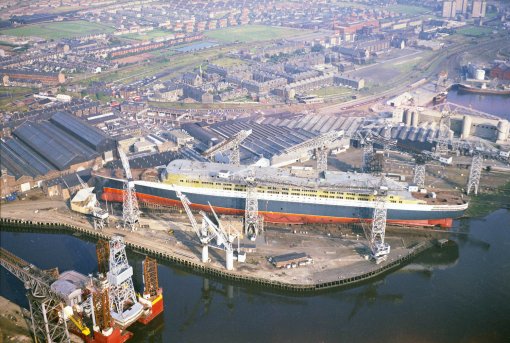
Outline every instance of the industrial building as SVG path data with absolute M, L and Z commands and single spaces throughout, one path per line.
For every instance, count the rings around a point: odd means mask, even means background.
M 303 142 L 316 136 L 317 134 L 299 128 L 295 129 L 270 125 L 261 124 L 251 121 L 225 121 L 227 122 L 217 123 L 210 126 L 209 129 L 224 138 L 229 138 L 242 130 L 252 130 L 252 134 L 247 137 L 241 145 L 241 160 L 245 164 L 250 164 L 256 162 L 262 157 L 269 160 L 276 156 L 280 155 L 286 149 Z
M 41 186 L 41 182 L 70 172 L 102 165 L 103 156 L 111 155 L 116 143 L 99 130 L 90 126 L 68 113 L 58 112 L 53 115 L 49 121 L 33 122 L 26 122 L 12 132 L 14 137 L 3 139 L 0 146 L 2 157 L 0 164 L 2 172 L 2 196 L 17 191 L 26 191 L 32 188 Z
M 20 81 L 39 82 L 46 85 L 56 85 L 61 84 L 65 82 L 65 78 L 64 74 L 60 73 L 52 73 L 29 71 L 23 70 L 5 69 L 1 69 L 0 74 L 2 78 L 2 82 L 3 86 L 8 86 L 12 83 L 19 80 Z

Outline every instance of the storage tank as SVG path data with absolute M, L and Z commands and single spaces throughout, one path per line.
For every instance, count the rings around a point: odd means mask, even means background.
M 470 116 L 466 115 L 463 116 L 462 129 L 462 133 L 461 137 L 464 139 L 469 137 L 470 135 L 472 120 Z
M 411 126 L 413 127 L 417 127 L 419 123 L 419 112 L 415 111 L 412 112 L 411 121 Z
M 503 141 L 507 140 L 508 136 L 509 124 L 508 120 L 499 120 L 497 127 L 498 132 L 497 135 L 497 141 Z
M 408 109 L 406 109 L 404 113 L 404 118 L 406 126 L 410 126 L 411 124 L 411 111 Z
M 481 69 L 476 69 L 474 75 L 475 79 L 481 81 L 485 79 L 485 70 Z

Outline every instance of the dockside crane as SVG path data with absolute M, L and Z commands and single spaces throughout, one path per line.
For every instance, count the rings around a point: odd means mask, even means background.
M 202 211 L 199 213 L 202 215 L 203 219 L 207 226 L 209 231 L 213 232 L 216 239 L 216 245 L 211 245 L 211 247 L 225 251 L 226 257 L 225 255 L 226 267 L 227 270 L 233 270 L 233 259 L 234 255 L 233 242 L 238 236 L 227 233 L 222 226 L 220 221 L 214 210 L 210 204 L 209 205 L 211 210 L 218 224 L 216 224 Z
M 237 133 L 231 137 L 211 147 L 203 152 L 202 155 L 207 158 L 212 159 L 216 154 L 221 153 L 227 153 L 231 164 L 238 166 L 240 165 L 240 145 L 252 132 L 251 128 L 250 130 L 242 130 Z
M 182 193 L 180 191 L 176 191 L 177 196 L 179 197 L 187 215 L 191 225 L 195 232 L 202 246 L 202 262 L 205 263 L 209 262 L 209 257 L 208 250 L 209 244 L 214 237 L 215 237 L 214 233 L 209 233 L 207 226 L 203 220 L 202 225 L 199 225 L 190 208 L 191 203 L 187 197 Z
M 379 183 L 378 187 L 374 189 L 374 205 L 371 226 L 362 225 L 368 242 L 371 253 L 370 257 L 378 264 L 386 260 L 388 255 L 390 252 L 390 245 L 385 242 L 385 234 L 387 215 L 387 208 L 388 188 L 384 176 L 382 176 Z
M 384 124 L 386 125 L 382 136 L 377 133 L 370 128 L 365 127 L 357 131 L 355 135 L 358 139 L 363 148 L 362 163 L 362 171 L 365 173 L 380 173 L 383 169 L 383 165 L 376 165 L 376 161 L 374 151 L 374 144 L 378 144 L 382 146 L 384 150 L 384 155 L 388 154 L 390 150 L 396 146 L 397 141 L 391 138 L 391 131 L 392 127 L 391 124 Z
M 255 180 L 255 174 L 253 170 L 254 169 L 250 169 L 248 177 L 245 178 L 246 186 L 246 196 L 245 213 L 244 232 L 250 239 L 254 241 L 258 235 L 263 229 L 264 221 L 264 216 L 259 215 L 258 206 L 258 197 L 257 184 Z
M 329 154 L 330 148 L 333 142 L 344 135 L 343 129 L 338 131 L 332 131 L 325 133 L 323 133 L 315 137 L 293 146 L 284 150 L 281 154 L 288 154 L 301 151 L 315 151 L 316 160 L 317 162 L 316 166 L 316 170 L 319 176 L 327 170 L 327 158 Z
M 140 211 L 136 194 L 135 186 L 130 167 L 128 159 L 126 155 L 123 150 L 119 146 L 118 151 L 126 177 L 126 181 L 124 182 L 123 193 L 123 227 L 133 231 L 137 230 L 139 221 L 139 215 Z
M 0 248 L 0 264 L 16 277 L 23 282 L 27 291 L 27 295 L 29 302 L 31 318 L 31 326 L 34 338 L 38 342 L 70 342 L 69 334 L 66 321 L 64 318 L 64 309 L 63 302 L 59 295 L 52 291 L 51 284 L 56 281 L 53 275 L 42 270 L 16 256 L 3 248 Z

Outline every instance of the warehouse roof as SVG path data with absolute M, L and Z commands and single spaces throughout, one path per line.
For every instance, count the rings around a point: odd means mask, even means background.
M 100 130 L 94 127 L 89 125 L 83 121 L 72 115 L 68 113 L 64 112 L 56 112 L 50 119 L 50 121 L 58 126 L 62 129 L 68 132 L 89 146 L 97 151 L 100 146 L 106 144 L 110 139 Z
M 54 166 L 60 170 L 65 170 L 74 164 L 86 161 L 84 157 L 63 144 L 46 130 L 44 130 L 40 124 L 27 122 L 22 125 L 12 133 Z

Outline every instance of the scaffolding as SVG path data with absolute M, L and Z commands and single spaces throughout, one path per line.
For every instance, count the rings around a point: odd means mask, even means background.
M 472 190 L 476 196 L 478 193 L 480 179 L 483 166 L 483 157 L 480 153 L 475 153 L 472 159 L 469 177 L 466 189 L 466 194 L 470 194 Z
M 426 165 L 423 163 L 419 163 L 417 162 L 414 167 L 413 183 L 419 187 L 422 188 L 424 187 L 425 183 Z
M 105 240 L 99 240 L 96 245 L 96 252 L 98 263 L 98 273 L 106 275 L 108 271 L 109 267 L 109 242 Z
M 109 286 L 107 281 L 105 277 L 98 279 L 97 291 L 92 294 L 93 312 L 95 324 L 102 330 L 109 329 L 112 325 L 113 321 L 112 320 L 110 309 L 109 290 L 108 292 Z
M 156 259 L 151 258 L 147 256 L 143 262 L 143 273 L 144 291 L 144 295 L 151 297 L 156 296 L 159 288 L 158 274 L 157 263 Z

